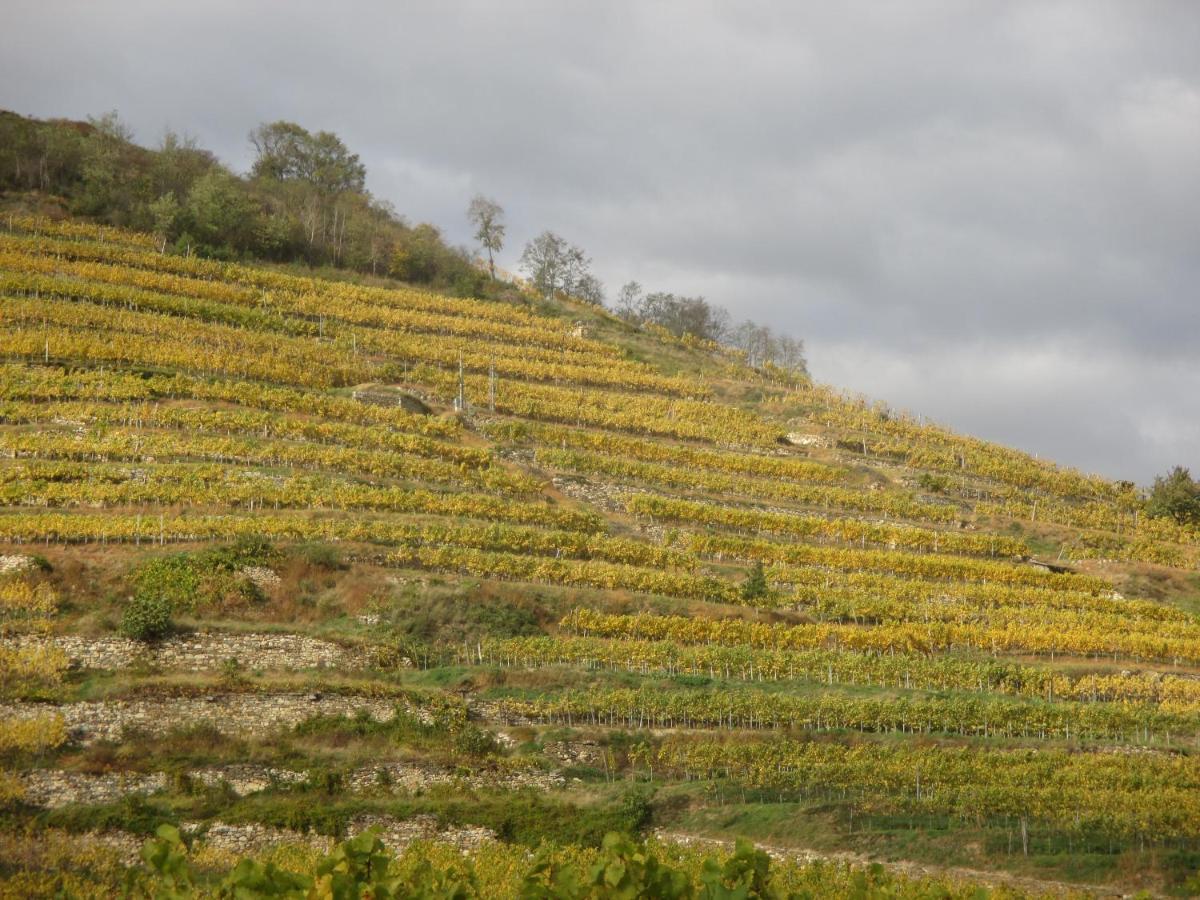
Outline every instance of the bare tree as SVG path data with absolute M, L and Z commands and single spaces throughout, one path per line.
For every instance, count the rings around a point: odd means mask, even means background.
M 596 276 L 589 272 L 582 275 L 578 280 L 572 292 L 577 298 L 598 306 L 604 306 L 605 294 L 603 285 Z
M 590 273 L 590 260 L 582 250 L 551 231 L 545 231 L 526 245 L 520 261 L 521 268 L 530 278 L 536 288 L 549 300 L 557 293 L 577 296 L 581 285 L 588 290 L 599 284 Z
M 772 338 L 770 330 L 749 320 L 744 320 L 732 330 L 730 336 L 730 344 L 746 354 L 747 364 L 752 368 L 761 366 L 768 360 L 771 348 Z
M 487 252 L 489 269 L 492 279 L 495 280 L 494 254 L 502 249 L 507 225 L 503 221 L 504 211 L 500 205 L 479 193 L 472 198 L 468 210 L 468 218 L 476 229 L 474 237 Z
M 629 281 L 619 290 L 615 312 L 620 316 L 636 325 L 655 324 L 680 337 L 688 335 L 713 341 L 741 351 L 750 367 L 759 368 L 771 364 L 801 376 L 807 376 L 803 341 L 775 332 L 770 328 L 748 320 L 734 326 L 727 310 L 700 297 L 690 297 L 667 292 L 646 293 L 637 281 Z
M 626 281 L 617 292 L 617 314 L 624 319 L 628 319 L 632 322 L 637 322 L 642 305 L 642 286 L 635 281 Z

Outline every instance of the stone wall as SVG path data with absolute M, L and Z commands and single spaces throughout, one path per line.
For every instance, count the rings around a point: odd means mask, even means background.
M 92 639 L 75 636 L 32 637 L 8 638 L 0 642 L 3 647 L 46 645 L 60 649 L 77 668 L 119 670 L 142 664 L 169 669 L 191 671 L 218 670 L 230 659 L 235 659 L 250 669 L 305 669 L 324 668 L 355 669 L 364 666 L 365 655 L 331 642 L 293 634 L 196 633 L 149 644 L 117 637 Z
M 279 846 L 307 846 L 322 852 L 331 850 L 335 842 L 332 837 L 257 824 L 237 825 L 217 821 L 209 823 L 182 822 L 181 833 L 193 838 L 197 844 L 237 857 L 258 853 Z M 496 839 L 495 833 L 484 827 L 441 828 L 434 816 L 419 816 L 404 820 L 364 813 L 348 821 L 346 837 L 352 837 L 374 827 L 389 851 L 399 852 L 416 840 L 438 841 L 449 844 L 464 852 L 470 852 Z M 123 831 L 106 831 L 78 834 L 72 839 L 82 846 L 102 848 L 114 854 L 125 865 L 134 866 L 140 864 L 140 851 L 146 839 L 142 836 Z
M 377 828 L 380 838 L 390 850 L 399 851 L 418 840 L 434 840 L 452 845 L 465 852 L 469 852 L 486 843 L 496 840 L 496 834 L 488 828 L 477 826 L 467 826 L 455 828 L 441 828 L 435 816 L 421 815 L 405 820 L 369 814 L 362 814 L 350 820 L 347 830 L 349 836 L 354 836 L 369 828 Z
M 286 845 L 298 845 L 311 847 L 322 852 L 328 852 L 334 845 L 333 839 L 328 836 L 283 829 L 255 823 L 234 825 L 216 821 L 207 824 L 207 829 L 203 834 L 198 834 L 206 827 L 205 823 L 195 822 L 181 822 L 181 833 L 186 836 L 196 837 L 208 847 L 238 856 L 256 854 L 275 846 Z
M 32 805 L 53 808 L 76 804 L 98 804 L 115 802 L 130 794 L 151 794 L 169 789 L 171 778 L 165 773 L 116 773 L 90 774 L 57 770 L 34 770 L 19 775 L 25 789 L 25 800 Z M 457 783 L 474 788 L 533 789 L 543 791 L 561 788 L 565 782 L 560 773 L 533 771 L 502 774 L 463 775 L 440 768 L 403 763 L 358 768 L 346 778 L 346 790 L 357 793 L 388 791 L 420 792 L 439 784 Z M 239 797 L 281 786 L 303 783 L 309 778 L 307 772 L 250 764 L 237 764 L 190 771 L 186 776 L 198 784 L 213 787 L 225 784 Z
M 435 817 L 425 815 L 403 820 L 371 814 L 361 814 L 347 822 L 346 837 L 353 837 L 373 827 L 391 852 L 399 852 L 417 840 L 434 840 L 450 844 L 468 852 L 496 839 L 495 833 L 483 827 L 442 828 Z M 232 825 L 218 821 L 209 824 L 198 839 L 208 847 L 240 856 L 257 853 L 278 845 L 306 845 L 323 852 L 331 850 L 335 842 L 331 837 L 256 824 Z M 181 831 L 185 834 L 199 834 L 206 827 L 201 823 L 184 823 Z
M 603 750 L 598 742 L 593 740 L 578 740 L 576 741 L 548 741 L 543 745 L 542 750 L 546 756 L 565 764 L 572 765 L 603 766 Z
M 56 770 L 37 770 L 23 773 L 19 776 L 24 786 L 26 803 L 37 806 L 52 808 L 73 804 L 97 804 L 112 803 L 127 795 L 136 794 L 152 794 L 166 789 L 170 780 L 165 773 L 153 773 L 146 775 L 134 773 L 119 773 L 94 775 Z
M 378 721 L 390 721 L 394 716 L 397 704 L 403 701 L 318 694 L 287 693 L 283 694 L 214 694 L 199 698 L 178 698 L 95 701 L 56 705 L 25 703 L 0 706 L 0 717 L 29 718 L 54 713 L 61 714 L 71 739 L 85 745 L 100 740 L 119 740 L 126 728 L 134 728 L 156 736 L 181 728 L 207 725 L 224 734 L 257 737 L 267 736 L 282 728 L 290 728 L 314 716 L 353 716 L 362 710 Z M 413 713 L 420 717 L 425 713 L 414 709 Z
M 228 766 L 202 769 L 189 772 L 188 777 L 200 785 L 214 787 L 224 784 L 236 795 L 244 796 L 276 787 L 304 783 L 309 777 L 305 772 L 251 764 L 236 764 Z
M 404 763 L 391 763 L 359 769 L 350 775 L 346 785 L 353 791 L 391 790 L 418 792 L 436 784 L 459 783 L 474 788 L 495 788 L 516 789 L 529 788 L 544 791 L 562 787 L 564 783 L 562 775 L 556 772 L 545 772 L 534 770 L 504 774 L 481 774 L 464 775 L 453 772 Z
M 33 557 L 25 555 L 0 555 L 0 576 L 23 572 L 34 568 L 34 561 Z

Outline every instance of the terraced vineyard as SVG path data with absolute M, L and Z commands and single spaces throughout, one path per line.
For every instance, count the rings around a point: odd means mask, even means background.
M 547 844 L 547 859 L 595 861 L 604 833 L 658 834 L 654 852 L 700 876 L 702 841 L 750 837 L 788 858 L 776 878 L 798 891 L 968 897 L 982 883 L 1006 895 L 1141 889 L 1182 893 L 1200 858 L 1200 623 L 1184 602 L 1199 595 L 1200 535 L 1144 517 L 1136 491 L 885 411 L 816 385 L 786 383 L 707 352 L 665 344 L 649 355 L 646 336 L 583 304 L 456 299 L 392 285 L 326 281 L 276 270 L 160 254 L 146 236 L 88 225 L 14 219 L 0 236 L 0 793 L 5 810 L 0 871 L 8 895 L 111 895 L 141 843 L 165 822 L 194 837 L 191 859 L 209 874 L 248 854 L 309 870 L 334 841 L 376 826 L 410 865 L 473 866 L 485 897 L 517 894 L 529 849 Z

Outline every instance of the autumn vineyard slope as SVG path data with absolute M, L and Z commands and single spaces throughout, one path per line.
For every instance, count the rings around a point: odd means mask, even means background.
M 163 253 L 149 236 L 79 222 L 11 217 L 0 225 L 0 896 L 109 896 L 139 870 L 138 848 L 166 824 L 151 852 L 211 891 L 243 857 L 309 878 L 335 843 L 373 828 L 411 876 L 429 864 L 472 896 L 517 896 L 566 867 L 638 852 L 678 867 L 698 888 L 757 858 L 698 843 L 746 838 L 777 848 L 776 887 L 821 896 L 1017 896 L 1138 890 L 1183 895 L 1200 885 L 1200 533 L 1147 516 L 1138 490 L 956 433 L 778 370 L 752 369 L 728 352 L 660 340 L 573 299 L 456 299 L 380 280 L 360 283 Z M 601 838 L 610 831 L 652 841 L 638 851 Z M 376 851 L 352 841 L 334 857 Z

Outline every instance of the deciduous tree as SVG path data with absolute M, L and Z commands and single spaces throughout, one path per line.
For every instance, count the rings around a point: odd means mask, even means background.
M 495 279 L 494 253 L 498 253 L 502 249 L 507 225 L 503 221 L 504 212 L 498 203 L 478 193 L 471 201 L 468 210 L 468 217 L 475 229 L 474 237 L 487 252 L 490 276 Z

